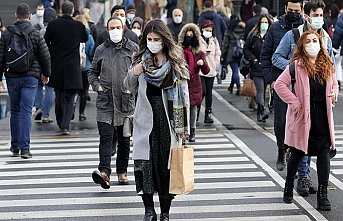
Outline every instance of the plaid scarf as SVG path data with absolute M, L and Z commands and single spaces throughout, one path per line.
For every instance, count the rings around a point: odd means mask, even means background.
M 156 68 L 153 61 L 154 58 L 151 57 L 148 51 L 144 53 L 142 61 L 143 62 L 144 76 L 146 81 L 151 84 L 162 89 L 166 89 L 168 98 L 168 115 L 171 127 L 178 139 L 182 134 L 188 134 L 187 127 L 187 109 L 185 101 L 184 92 L 181 86 L 182 81 L 185 76 L 181 76 L 181 80 L 177 77 L 175 72 L 167 60 L 160 68 Z

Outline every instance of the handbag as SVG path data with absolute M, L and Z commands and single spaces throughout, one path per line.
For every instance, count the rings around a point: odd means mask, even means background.
M 183 146 L 179 148 L 173 148 L 171 154 L 170 173 L 170 177 L 169 194 L 185 194 L 194 190 L 194 147 L 188 146 Z
M 132 136 L 133 126 L 133 115 L 131 116 L 127 116 L 124 118 L 123 127 L 123 137 L 130 137 Z
M 250 97 L 255 97 L 256 95 L 256 88 L 252 79 L 248 78 L 247 78 L 243 80 L 243 84 L 244 82 L 240 95 Z

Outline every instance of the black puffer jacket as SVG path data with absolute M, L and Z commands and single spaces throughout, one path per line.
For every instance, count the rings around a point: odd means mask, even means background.
M 6 78 L 13 78 L 27 76 L 33 76 L 39 78 L 41 69 L 44 76 L 49 77 L 51 74 L 51 67 L 50 54 L 47 46 L 44 39 L 40 34 L 38 30 L 32 26 L 30 22 L 25 20 L 19 20 L 14 23 L 20 30 L 25 30 L 30 33 L 29 36 L 33 46 L 33 51 L 35 58 L 29 71 L 25 73 L 16 73 L 6 72 L 5 68 L 6 66 L 5 60 L 6 52 L 6 48 L 8 47 L 12 32 L 10 30 L 13 28 L 9 25 L 6 30 L 2 34 L 0 42 L 0 72 L 5 72 Z
M 249 35 L 245 42 L 244 49 L 243 48 L 244 57 L 250 61 L 252 65 L 251 66 L 251 71 L 250 73 L 251 77 L 262 77 L 265 75 L 262 71 L 260 59 L 260 54 L 264 40 L 265 39 L 259 35 L 261 34 L 257 33 L 254 33 Z M 256 59 L 257 61 L 254 60 Z

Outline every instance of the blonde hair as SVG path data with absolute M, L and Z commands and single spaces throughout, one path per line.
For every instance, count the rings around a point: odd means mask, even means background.
M 81 22 L 88 30 L 89 28 L 89 27 L 88 23 L 83 15 L 78 15 L 73 18 L 77 21 Z
M 86 20 L 86 21 L 90 21 L 91 19 L 90 14 L 90 10 L 87 8 L 83 8 L 81 12 L 81 13 L 84 17 Z

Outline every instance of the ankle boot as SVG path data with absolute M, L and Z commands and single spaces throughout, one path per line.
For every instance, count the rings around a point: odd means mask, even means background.
M 169 213 L 161 213 L 160 218 L 161 221 L 169 221 Z
M 331 205 L 328 199 L 327 198 L 327 188 L 328 184 L 326 183 L 320 183 L 318 188 L 317 197 L 317 209 L 324 211 L 330 211 L 331 209 Z
M 233 92 L 233 85 L 230 85 L 228 88 L 229 93 L 232 94 Z
M 279 171 L 283 171 L 285 169 L 286 165 L 286 160 L 287 150 L 283 149 L 278 149 L 278 155 L 276 165 L 277 170 Z
M 257 114 L 257 120 L 258 122 L 262 122 L 262 106 L 260 105 L 258 105 Z
M 205 112 L 205 116 L 204 123 L 213 123 L 213 120 L 211 116 L 211 109 L 206 109 Z
M 195 142 L 195 128 L 191 128 L 190 130 L 190 134 L 189 139 L 188 141 L 191 142 Z
M 199 119 L 200 111 L 200 107 L 202 106 L 197 106 L 197 114 L 196 121 L 200 120 Z
M 85 113 L 80 113 L 79 116 L 79 121 L 83 121 L 87 120 L 87 117 L 83 114 Z
M 240 95 L 241 91 L 241 86 L 237 86 L 237 88 L 236 95 Z
M 262 119 L 265 123 L 266 121 L 269 117 L 269 116 L 265 111 L 265 107 L 263 104 L 261 108 L 262 111 L 261 116 L 262 114 Z
M 145 208 L 145 215 L 143 221 L 157 221 L 157 215 L 154 209 L 154 207 L 149 207 Z
M 294 179 L 288 180 L 287 178 L 285 185 L 284 191 L 283 200 L 286 204 L 289 204 L 293 202 L 293 193 L 294 183 Z

